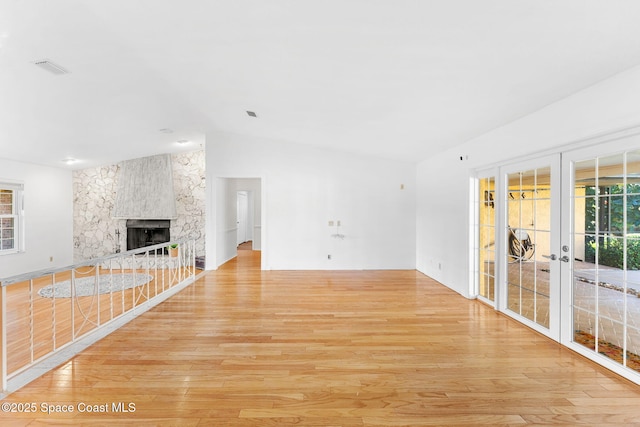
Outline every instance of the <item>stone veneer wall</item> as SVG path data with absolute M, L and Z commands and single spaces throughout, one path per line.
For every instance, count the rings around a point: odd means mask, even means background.
M 101 167 L 78 170 L 73 172 L 74 214 L 74 263 L 114 253 L 119 248 L 122 252 L 126 251 L 126 220 L 112 218 L 119 172 L 119 165 L 111 165 Z M 204 150 L 174 154 L 171 158 L 178 219 L 171 220 L 170 234 L 172 239 L 192 236 L 196 238 L 196 256 L 205 256 L 205 157 Z M 121 233 L 118 239 L 117 230 Z
M 196 239 L 196 256 L 205 256 L 205 197 L 206 193 L 205 182 L 205 154 L 204 150 L 194 152 L 184 153 L 172 156 L 172 167 L 175 193 L 176 199 L 177 219 L 171 221 L 170 235 L 172 239 L 187 237 L 192 237 Z

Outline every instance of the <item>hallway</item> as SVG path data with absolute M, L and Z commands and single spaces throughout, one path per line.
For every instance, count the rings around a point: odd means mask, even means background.
M 640 425 L 640 388 L 476 301 L 468 300 L 414 270 L 360 271 L 259 271 L 260 251 L 239 251 L 238 256 L 165 302 L 137 318 L 66 363 L 9 396 L 3 403 L 37 404 L 35 413 L 0 413 L 2 425 L 52 424 L 185 425 L 264 426 L 268 425 L 345 426 L 496 425 L 534 423 L 565 423 L 571 425 Z M 71 405 L 75 412 L 43 413 L 43 405 Z M 114 411 L 132 405 L 135 411 Z

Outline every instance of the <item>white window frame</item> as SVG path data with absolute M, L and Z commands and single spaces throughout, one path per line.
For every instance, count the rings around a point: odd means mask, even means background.
M 0 190 L 9 190 L 13 192 L 13 210 L 12 214 L 0 214 L 0 220 L 3 218 L 14 218 L 14 244 L 12 248 L 8 249 L 3 249 L 0 245 L 0 256 L 22 252 L 24 252 L 25 247 L 24 242 L 24 184 L 19 182 L 0 180 Z

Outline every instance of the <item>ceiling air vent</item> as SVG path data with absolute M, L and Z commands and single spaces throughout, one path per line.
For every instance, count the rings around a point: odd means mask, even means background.
M 56 75 L 61 75 L 70 73 L 69 71 L 62 67 L 46 59 L 35 61 L 34 64 L 40 68 L 49 72 Z
M 251 111 L 247 111 L 245 112 L 249 115 L 247 116 L 253 117 L 257 117 L 257 114 L 255 112 Z

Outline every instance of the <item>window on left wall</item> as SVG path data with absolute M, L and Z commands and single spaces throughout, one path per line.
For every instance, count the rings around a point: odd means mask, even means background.
M 22 238 L 23 222 L 23 184 L 2 182 L 0 180 L 0 255 L 19 252 L 23 250 Z

